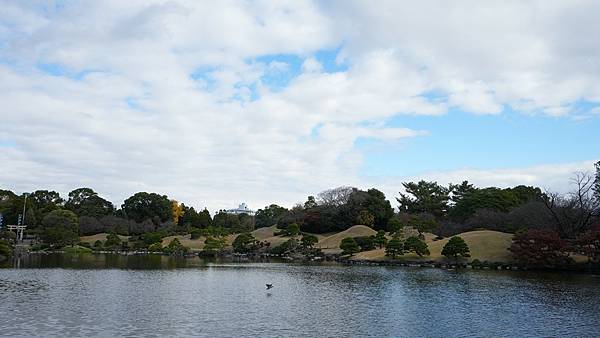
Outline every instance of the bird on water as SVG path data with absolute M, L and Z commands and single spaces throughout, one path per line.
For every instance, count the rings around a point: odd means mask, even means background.
M 272 288 L 273 288 L 273 284 L 266 284 L 266 289 L 268 290 Z

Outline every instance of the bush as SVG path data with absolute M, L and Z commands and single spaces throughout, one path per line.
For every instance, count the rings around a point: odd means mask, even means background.
M 79 245 L 87 248 L 91 248 L 91 244 L 88 242 L 80 242 Z
M 318 239 L 316 236 L 309 234 L 303 234 L 302 238 L 301 239 L 301 244 L 304 249 L 311 249 L 315 246 L 314 245 L 318 243 Z
M 180 239 L 174 238 L 169 244 L 168 246 L 163 249 L 163 253 L 164 252 L 170 255 L 178 256 L 182 256 L 188 253 L 189 249 L 181 244 L 179 240 Z
M 354 239 L 357 244 L 360 248 L 360 251 L 367 251 L 375 249 L 375 245 L 374 236 L 362 236 L 358 237 L 354 237 Z
M 347 237 L 342 240 L 340 245 L 340 249 L 342 249 L 342 254 L 345 255 L 351 255 L 351 256 L 355 253 L 359 252 L 360 250 L 358 245 L 354 238 L 351 237 Z
M 258 241 L 255 238 L 252 234 L 248 233 L 242 233 L 236 237 L 232 244 L 234 252 L 241 253 L 249 253 L 254 251 L 258 249 L 259 245 Z
M 383 230 L 379 230 L 377 234 L 374 238 L 374 244 L 378 246 L 379 246 L 380 249 L 384 247 L 387 243 L 387 239 L 385 236 L 385 231 Z
M 0 257 L 8 258 L 9 257 L 12 255 L 12 248 L 8 242 L 4 240 L 0 240 Z
M 458 236 L 453 236 L 449 241 L 443 248 L 441 254 L 447 257 L 451 257 L 456 259 L 458 256 L 465 257 L 469 257 L 469 249 L 467 244 L 462 238 Z
M 197 239 L 203 236 L 203 232 L 202 230 L 197 228 L 193 228 L 190 233 L 190 239 Z
M 422 257 L 424 255 L 429 255 L 431 251 L 429 251 L 426 243 L 418 238 L 413 236 L 406 239 L 404 243 L 404 250 L 408 252 L 415 252 L 418 256 Z
M 112 232 L 107 235 L 106 243 L 105 241 L 104 245 L 105 247 L 110 248 L 116 248 L 120 246 L 121 244 L 121 240 L 119 236 L 116 233 Z
M 100 249 L 104 246 L 103 245 L 102 241 L 98 240 L 97 239 L 94 243 L 94 248 Z
M 394 236 L 391 240 L 387 242 L 385 249 L 385 255 L 394 259 L 398 256 L 403 254 L 403 247 L 404 247 L 403 243 L 398 236 Z
M 569 256 L 569 246 L 567 242 L 560 238 L 559 234 L 555 231 L 545 230 L 529 230 L 529 231 L 518 233 L 513 238 L 513 242 L 509 250 L 511 251 L 515 260 L 519 263 L 528 267 L 535 268 L 562 268 L 572 263 L 572 259 Z
M 478 259 L 474 259 L 471 263 L 472 266 L 475 267 L 480 267 L 482 266 L 482 262 Z
M 163 247 L 161 243 L 154 243 L 148 247 L 148 251 L 151 252 L 161 252 L 163 251 Z

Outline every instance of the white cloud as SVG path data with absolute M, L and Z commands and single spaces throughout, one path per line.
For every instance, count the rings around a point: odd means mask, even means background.
M 192 204 L 220 209 L 244 200 L 258 207 L 274 202 L 289 205 L 323 189 L 334 186 L 371 184 L 358 175 L 363 156 L 353 146 L 359 138 L 373 138 L 387 141 L 426 136 L 426 131 L 385 127 L 385 121 L 399 114 L 444 115 L 451 106 L 479 114 L 499 114 L 504 105 L 551 115 L 568 115 L 575 100 L 600 100 L 599 42 L 584 33 L 599 30 L 594 2 L 494 2 L 483 5 L 463 2 L 424 2 L 409 5 L 399 2 L 348 2 L 315 3 L 307 1 L 209 2 L 185 1 L 85 1 L 40 9 L 34 4 L 16 1 L 4 3 L 0 16 L 0 134 L 17 146 L 0 148 L 0 185 L 21 191 L 45 187 L 65 192 L 78 186 L 90 185 L 116 202 L 139 190 L 158 191 Z M 295 54 L 303 58 L 302 72 L 285 87 L 273 92 L 260 81 L 264 74 L 290 71 L 287 63 L 276 61 L 266 64 L 250 61 L 265 54 Z M 335 61 L 349 66 L 347 70 L 331 73 L 314 57 L 314 51 L 342 47 Z M 456 172 L 504 184 L 509 176 L 515 184 L 528 183 L 529 175 L 478 175 L 479 171 Z M 51 76 L 39 70 L 38 66 L 58 67 L 69 76 Z M 447 100 L 428 100 L 426 92 L 442 92 Z M 193 80 L 191 74 L 206 69 L 207 79 Z

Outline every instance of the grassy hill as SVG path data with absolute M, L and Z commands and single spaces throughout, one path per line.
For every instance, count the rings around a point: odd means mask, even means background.
M 98 240 L 105 242 L 107 238 L 108 233 L 101 233 L 97 234 L 88 236 L 84 236 L 80 237 L 80 241 L 83 242 L 89 243 L 92 245 Z M 118 235 L 121 240 L 126 242 L 129 238 L 129 236 L 126 236 Z
M 507 262 L 511 261 L 511 254 L 508 250 L 512 242 L 512 234 L 488 230 L 466 232 L 457 235 L 464 239 L 470 249 L 471 255 L 470 260 L 477 259 L 481 261 L 500 262 Z M 433 241 L 430 236 L 426 236 L 426 241 L 431 254 L 432 255 L 421 258 L 414 254 L 407 254 L 401 257 L 410 260 L 431 260 L 438 261 L 446 259 L 441 254 L 442 249 L 450 238 L 446 238 L 438 241 Z M 387 260 L 384 249 L 378 249 L 359 253 L 354 256 L 354 259 L 365 260 Z
M 320 239 L 316 246 L 318 248 L 322 249 L 326 253 L 336 253 L 341 251 L 339 247 L 342 240 L 347 237 L 351 237 L 368 236 L 374 235 L 378 232 L 367 226 L 363 225 L 355 225 L 348 229 L 330 236 Z

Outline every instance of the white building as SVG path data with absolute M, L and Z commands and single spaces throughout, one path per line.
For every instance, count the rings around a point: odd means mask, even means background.
M 245 204 L 247 203 L 241 203 L 238 208 L 225 210 L 227 211 L 226 212 L 230 214 L 237 214 L 235 215 L 243 214 L 247 214 L 251 216 L 253 216 L 255 215 L 255 211 L 248 208 L 249 207 Z

